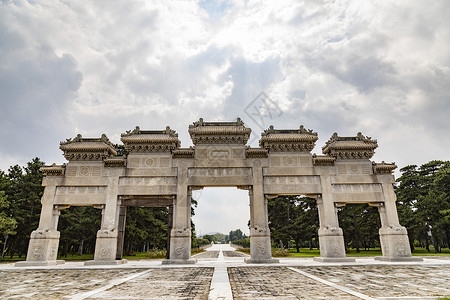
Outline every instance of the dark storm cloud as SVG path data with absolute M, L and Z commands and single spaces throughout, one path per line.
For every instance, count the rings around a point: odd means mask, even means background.
M 75 98 L 82 81 L 82 75 L 77 69 L 77 65 L 72 56 L 66 54 L 58 57 L 48 45 L 28 42 L 18 33 L 10 30 L 0 21 L 0 88 L 0 101 L 1 105 L 0 116 L 2 123 L 0 127 L 0 139 L 5 142 L 0 144 L 0 152 L 8 153 L 15 149 L 14 154 L 28 160 L 35 156 L 41 156 L 44 160 L 47 156 L 46 150 L 58 148 L 56 144 L 49 144 L 57 133 L 64 132 L 66 124 L 70 122 L 69 115 L 70 105 Z

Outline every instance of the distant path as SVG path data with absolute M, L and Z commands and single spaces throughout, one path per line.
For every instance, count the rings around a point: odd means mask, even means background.
M 219 261 L 223 261 L 225 256 L 226 257 L 245 257 L 245 255 L 239 252 L 235 251 L 235 248 L 232 247 L 228 244 L 213 244 L 212 246 L 205 249 L 206 251 L 195 256 L 196 259 L 212 259 L 210 258 L 216 259 Z

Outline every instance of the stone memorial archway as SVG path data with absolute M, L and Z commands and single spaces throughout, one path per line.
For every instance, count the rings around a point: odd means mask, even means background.
M 60 210 L 75 205 L 89 205 L 102 209 L 102 224 L 97 236 L 94 260 L 85 264 L 117 264 L 121 263 L 126 206 L 166 206 L 170 208 L 169 258 L 162 263 L 194 263 L 190 256 L 191 244 L 191 233 L 190 222 L 192 190 L 215 186 L 232 187 L 248 190 L 250 206 L 250 234 L 251 258 L 246 261 L 252 263 L 278 262 L 271 255 L 270 231 L 268 224 L 267 199 L 281 195 L 305 195 L 317 199 L 320 223 L 319 237 L 321 261 L 345 261 L 354 259 L 346 257 L 342 230 L 338 224 L 337 208 L 348 203 L 365 203 L 378 207 L 382 226 L 379 230 L 383 256 L 379 259 L 388 260 L 412 260 L 406 229 L 399 224 L 396 207 L 396 197 L 393 189 L 395 164 L 370 162 L 378 142 L 359 133 L 354 137 L 340 137 L 335 133 L 323 148 L 323 155 L 310 154 L 318 138 L 317 133 L 302 127 L 292 130 L 277 130 L 271 127 L 262 133 L 259 148 L 246 147 L 251 131 L 239 118 L 236 122 L 205 122 L 201 119 L 188 127 L 194 147 L 182 148 L 177 134 L 168 127 L 160 131 L 148 131 L 137 128 L 122 134 L 121 139 L 128 153 L 126 156 L 118 156 L 116 150 L 104 134 L 99 138 L 84 138 L 80 135 L 61 143 L 60 147 L 69 163 L 42 167 L 44 192 L 39 227 L 32 232 L 26 261 L 16 265 L 52 265 L 63 262 L 57 261 L 59 238 L 57 227 Z

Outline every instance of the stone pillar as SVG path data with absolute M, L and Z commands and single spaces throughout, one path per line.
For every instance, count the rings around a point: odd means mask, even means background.
M 342 230 L 339 226 L 337 211 L 337 208 L 343 204 L 335 204 L 333 201 L 330 178 L 331 177 L 322 175 L 321 179 L 322 195 L 317 196 L 317 201 L 319 217 L 320 227 L 318 232 L 320 248 L 320 257 L 313 258 L 314 260 L 324 262 L 340 262 L 355 261 L 355 258 L 346 258 L 344 239 Z
M 127 207 L 121 205 L 119 209 L 118 231 L 117 247 L 116 256 L 116 260 L 121 260 L 123 256 L 123 252 L 124 238 L 125 233 L 126 215 Z
M 168 208 L 168 221 L 167 240 L 167 250 L 166 259 L 169 259 L 170 257 L 170 245 L 171 233 L 173 225 L 173 205 L 170 205 Z
M 268 224 L 268 219 L 267 200 L 264 195 L 263 186 L 262 168 L 254 166 L 253 169 L 253 187 L 249 189 L 250 207 L 250 252 L 251 258 L 244 261 L 247 263 L 277 263 L 280 261 L 271 257 L 271 249 L 270 230 Z
M 116 260 L 117 248 L 119 231 L 118 224 L 120 209 L 120 202 L 118 198 L 118 177 L 108 177 L 109 182 L 106 194 L 106 201 L 105 205 L 93 206 L 102 209 L 102 218 L 101 227 L 97 234 L 94 257 L 94 260 L 85 262 L 85 265 L 115 265 L 125 263 L 125 260 Z
M 412 257 L 406 228 L 399 224 L 398 216 L 396 206 L 396 196 L 391 182 L 382 182 L 382 191 L 386 202 L 377 204 L 382 227 L 379 230 L 381 247 L 383 256 L 374 258 L 377 260 L 390 261 L 421 261 L 424 259 Z
M 173 211 L 173 220 L 172 229 L 170 235 L 170 250 L 169 259 L 163 261 L 162 264 L 191 264 L 196 263 L 196 260 L 190 258 L 191 254 L 191 204 L 192 188 L 188 188 L 187 183 L 187 167 L 184 171 L 179 168 L 178 177 L 178 187 L 176 199 L 174 200 Z
M 63 264 L 64 260 L 57 260 L 57 256 L 59 244 L 60 233 L 57 229 L 60 212 L 61 210 L 70 207 L 67 205 L 54 205 L 53 202 L 56 190 L 56 186 L 46 186 L 44 192 L 42 199 L 42 205 L 39 226 L 36 230 L 31 233 L 26 262 L 18 262 L 14 265 L 19 267 L 28 266 L 46 266 L 59 264 Z

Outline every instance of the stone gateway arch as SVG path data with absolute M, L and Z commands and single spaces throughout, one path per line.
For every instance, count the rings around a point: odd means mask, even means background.
M 188 127 L 194 147 L 182 148 L 177 134 L 167 126 L 165 130 L 153 131 L 135 129 L 122 134 L 121 139 L 128 154 L 124 156 L 118 156 L 116 150 L 104 134 L 99 138 L 84 138 L 80 135 L 62 142 L 60 147 L 69 163 L 61 165 L 46 166 L 41 169 L 45 176 L 43 180 L 44 191 L 39 226 L 31 235 L 26 261 L 16 265 L 53 265 L 64 262 L 57 260 L 60 233 L 56 230 L 60 211 L 71 206 L 92 206 L 102 210 L 101 227 L 97 234 L 94 260 L 85 264 L 119 264 L 123 262 L 122 255 L 124 231 L 127 206 L 169 206 L 169 258 L 162 263 L 195 263 L 191 256 L 191 191 L 208 187 L 235 187 L 248 190 L 250 206 L 250 237 L 251 257 L 246 261 L 250 263 L 278 262 L 271 255 L 270 231 L 268 223 L 267 200 L 280 195 L 303 195 L 317 199 L 320 225 L 319 233 L 320 255 L 316 260 L 327 261 L 350 261 L 354 259 L 346 257 L 342 230 L 339 226 L 337 209 L 347 203 L 367 203 L 378 208 L 382 226 L 379 231 L 383 260 L 412 260 L 406 229 L 399 224 L 396 206 L 396 197 L 393 189 L 395 164 L 369 161 L 378 145 L 376 141 L 359 133 L 353 137 L 340 137 L 335 133 L 323 148 L 323 155 L 310 154 L 318 138 L 317 133 L 303 127 L 291 130 L 278 130 L 271 126 L 260 135 L 259 148 L 245 146 L 252 131 L 239 119 L 235 122 L 205 122 L 201 119 Z

